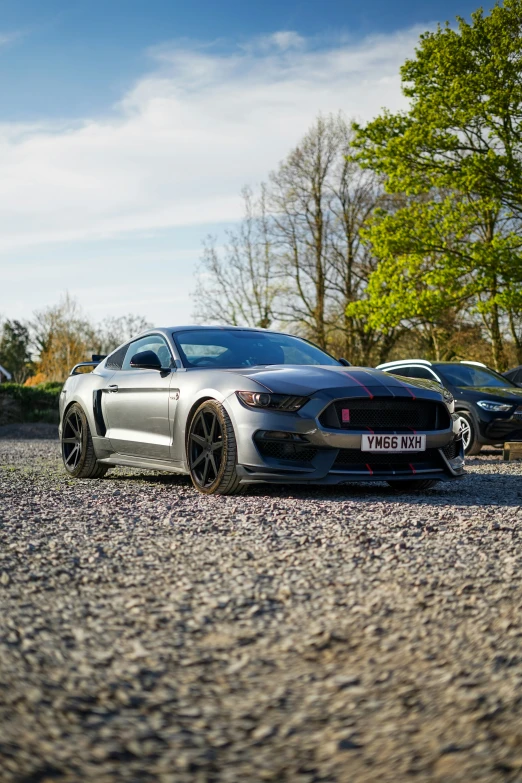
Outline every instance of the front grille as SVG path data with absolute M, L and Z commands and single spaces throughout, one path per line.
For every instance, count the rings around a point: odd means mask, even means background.
M 441 462 L 439 453 L 437 449 L 431 449 L 421 452 L 408 452 L 408 454 L 374 453 L 362 452 L 357 449 L 340 449 L 332 469 L 340 469 L 355 465 L 370 466 L 370 468 L 388 466 L 392 469 L 399 469 L 403 467 L 411 472 L 411 464 L 426 467 L 433 466 L 434 469 L 439 467 Z
M 332 402 L 320 416 L 319 420 L 323 427 L 347 430 L 369 430 L 381 432 L 389 431 L 394 432 L 429 431 L 449 428 L 449 415 L 446 408 L 443 404 L 426 400 L 377 398 L 371 399 L 343 399 Z
M 287 460 L 305 462 L 311 462 L 317 454 L 317 449 L 310 446 L 306 446 L 294 443 L 265 440 L 258 439 L 256 444 L 262 456 L 283 460 Z

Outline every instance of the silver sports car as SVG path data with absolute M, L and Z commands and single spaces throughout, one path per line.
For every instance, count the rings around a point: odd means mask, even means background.
M 351 367 L 346 360 L 337 360 L 306 340 L 286 334 L 248 328 L 190 326 L 153 329 L 117 349 L 109 357 L 93 357 L 94 361 L 75 366 L 65 384 L 60 398 L 60 436 L 64 466 L 72 477 L 99 478 L 113 465 L 189 474 L 195 487 L 204 494 L 233 494 L 254 483 L 330 484 L 382 480 L 400 489 L 425 489 L 442 480 L 452 480 L 464 475 L 464 462 L 458 417 L 454 414 L 452 394 L 430 381 L 403 379 L 372 369 Z M 95 366 L 92 372 L 83 372 L 84 365 Z

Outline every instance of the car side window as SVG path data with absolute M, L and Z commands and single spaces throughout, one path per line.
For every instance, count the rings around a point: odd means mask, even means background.
M 421 367 L 410 367 L 410 375 L 409 377 L 434 381 L 436 381 L 436 379 L 432 373 L 427 368 Z
M 405 367 L 398 367 L 396 368 L 394 367 L 387 372 L 404 377 L 411 377 L 411 368 Z
M 165 339 L 160 335 L 149 335 L 134 341 L 128 345 L 122 367 L 123 370 L 132 370 L 130 363 L 133 356 L 144 351 L 152 351 L 157 355 L 162 367 L 167 368 L 172 367 L 172 354 Z
M 520 370 L 516 373 L 515 377 L 511 376 L 508 376 L 510 380 L 511 380 L 516 383 L 521 384 L 522 382 L 522 370 Z
M 129 346 L 126 344 L 108 356 L 105 365 L 106 369 L 115 370 L 121 370 L 122 368 L 123 362 Z

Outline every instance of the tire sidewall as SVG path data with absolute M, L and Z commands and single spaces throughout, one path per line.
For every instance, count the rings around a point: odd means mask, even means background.
M 87 418 L 82 408 L 78 403 L 74 403 L 67 411 L 64 417 L 64 423 L 69 415 L 74 412 L 76 412 L 81 420 L 82 424 L 81 451 L 80 458 L 76 466 L 72 472 L 65 463 L 63 452 L 63 444 L 61 444 L 62 456 L 64 467 L 68 475 L 72 477 L 77 477 L 82 471 L 85 465 L 87 456 L 88 442 L 90 434 Z M 62 425 L 62 439 L 63 437 L 64 428 Z

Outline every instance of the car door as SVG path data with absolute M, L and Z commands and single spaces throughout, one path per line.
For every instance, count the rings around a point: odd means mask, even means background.
M 109 438 L 112 448 L 120 454 L 164 460 L 169 460 L 172 436 L 171 429 L 171 421 L 173 414 L 173 407 L 176 403 L 176 394 L 170 395 L 172 381 L 175 376 L 171 351 L 163 335 L 152 334 L 137 340 L 129 344 L 120 370 L 112 376 L 103 396 L 103 412 L 107 427 L 106 437 Z M 164 369 L 160 371 L 156 370 L 131 368 L 130 361 L 134 355 L 144 351 L 153 351 L 158 357 Z

